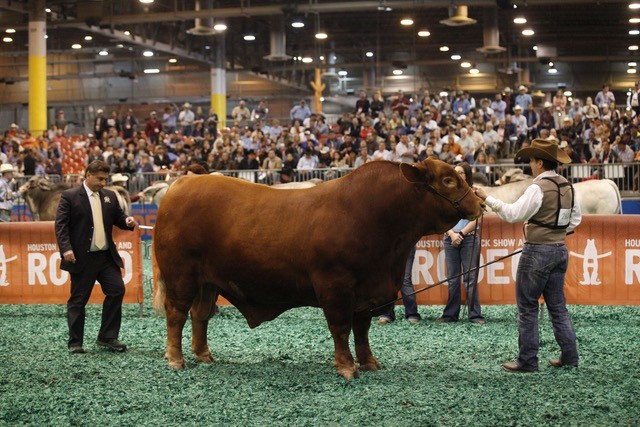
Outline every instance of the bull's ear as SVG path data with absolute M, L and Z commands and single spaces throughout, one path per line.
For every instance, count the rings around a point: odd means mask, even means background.
M 400 163 L 400 170 L 402 174 L 406 180 L 412 183 L 423 183 L 427 182 L 427 178 L 426 174 L 427 170 L 424 168 L 419 168 L 416 164 Z

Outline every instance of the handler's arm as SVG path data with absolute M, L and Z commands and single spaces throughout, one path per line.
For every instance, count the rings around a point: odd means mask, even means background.
M 492 196 L 486 196 L 485 201 L 488 206 L 502 219 L 510 223 L 523 222 L 531 218 L 541 207 L 543 196 L 541 188 L 537 185 L 533 184 L 528 187 L 522 196 L 512 204 L 508 204 Z M 484 194 L 480 195 L 477 191 L 476 193 L 481 199 Z

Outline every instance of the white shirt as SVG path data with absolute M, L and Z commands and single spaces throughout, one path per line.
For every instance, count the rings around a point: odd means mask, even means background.
M 542 205 L 543 199 L 543 192 L 539 185 L 534 185 L 543 178 L 548 177 L 554 177 L 559 175 L 554 171 L 545 171 L 539 175 L 533 180 L 533 184 L 528 187 L 522 196 L 512 204 L 508 204 L 490 195 L 485 200 L 486 204 L 502 219 L 510 223 L 523 222 L 527 221 L 536 214 Z M 582 216 L 580 206 L 576 201 L 571 213 L 570 222 L 566 232 L 572 231 L 581 221 Z

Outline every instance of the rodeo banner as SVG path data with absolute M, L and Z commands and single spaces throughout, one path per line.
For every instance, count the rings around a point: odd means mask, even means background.
M 60 255 L 54 231 L 54 221 L 40 222 L 0 223 L 0 304 L 65 304 L 69 296 L 70 277 L 68 272 L 59 269 Z M 126 268 L 122 272 L 126 290 L 124 303 L 141 303 L 143 299 L 142 277 L 143 273 L 142 254 L 140 242 L 140 232 L 138 228 L 133 231 L 124 231 L 114 227 L 113 232 L 114 241 Z M 89 303 L 101 303 L 105 297 L 97 285 L 90 299 Z
M 610 305 L 640 305 L 640 219 L 640 215 L 585 215 L 582 222 L 571 236 L 567 237 L 566 242 L 569 253 L 569 262 L 565 286 L 565 293 L 569 304 Z M 500 220 L 494 215 L 486 215 L 480 233 L 481 244 L 480 265 L 495 261 L 521 249 L 524 245 L 522 223 L 510 224 Z M 515 304 L 515 279 L 519 258 L 517 254 L 480 269 L 478 275 L 480 300 L 482 304 Z M 418 241 L 416 256 L 413 267 L 413 281 L 416 290 L 446 279 L 447 275 L 442 236 L 428 236 Z M 447 283 L 416 295 L 420 304 L 445 304 L 447 299 Z

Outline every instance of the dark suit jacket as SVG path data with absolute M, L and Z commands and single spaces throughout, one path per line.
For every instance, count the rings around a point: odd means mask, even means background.
M 55 221 L 55 232 L 61 256 L 69 250 L 73 250 L 76 260 L 74 264 L 61 259 L 61 269 L 71 272 L 79 272 L 86 266 L 93 233 L 93 220 L 90 202 L 83 184 L 79 186 L 66 190 L 62 194 Z M 115 194 L 109 190 L 103 189 L 99 191 L 106 236 L 110 253 L 114 261 L 120 268 L 124 268 L 122 260 L 118 253 L 112 237 L 112 229 L 114 225 L 122 229 L 134 230 L 126 226 L 126 217 L 119 205 Z

